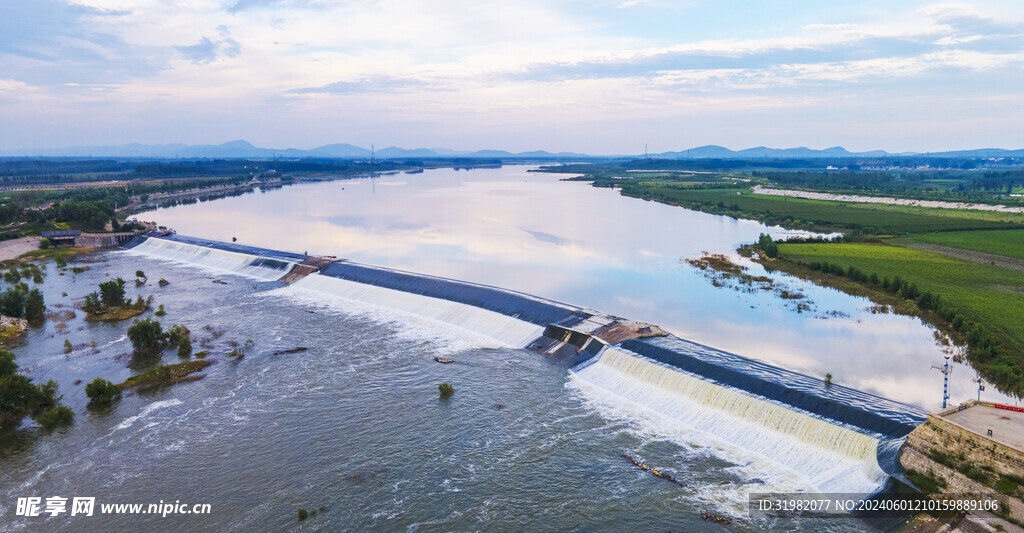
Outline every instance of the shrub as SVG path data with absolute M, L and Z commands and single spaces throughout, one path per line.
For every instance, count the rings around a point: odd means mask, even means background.
M 155 312 L 155 316 L 165 316 L 166 312 L 163 304 L 160 304 L 157 311 Z
M 141 320 L 136 319 L 128 329 L 127 334 L 136 353 L 151 353 L 162 348 L 162 343 L 164 336 L 162 326 L 158 321 L 146 318 Z
M 97 377 L 85 387 L 85 392 L 91 403 L 99 405 L 108 404 L 121 397 L 121 389 L 112 383 L 101 378 Z
M 71 343 L 69 339 L 65 339 L 64 344 L 64 350 L 65 354 L 70 354 L 73 350 L 73 346 Z
M 1008 495 L 1012 495 L 1017 491 L 1018 483 L 1013 479 L 1004 475 L 1000 477 L 1000 478 L 996 484 L 996 488 L 1000 493 Z
M 441 399 L 447 399 L 451 397 L 454 393 L 454 388 L 450 383 L 444 382 L 439 385 L 438 387 Z
M 100 300 L 103 306 L 108 307 L 119 307 L 125 305 L 125 281 L 119 277 L 99 284 Z
M 829 388 L 832 384 L 832 377 L 833 377 L 831 373 L 827 373 L 825 377 L 825 386 Z
M 50 408 L 35 418 L 37 422 L 45 428 L 50 429 L 62 425 L 68 425 L 73 421 L 74 413 L 70 407 L 64 406 L 59 406 Z
M 42 249 L 46 249 L 50 248 L 51 244 L 51 242 L 49 238 L 41 238 L 39 244 L 39 248 Z
M 298 518 L 299 521 L 303 521 L 307 519 L 309 515 L 308 511 L 304 508 L 300 508 L 297 512 Z
M 163 287 L 169 284 L 169 283 L 166 279 L 162 278 L 161 277 L 157 284 L 161 287 Z
M 177 345 L 177 353 L 179 357 L 189 357 L 192 353 L 192 346 L 190 338 L 190 330 L 183 325 L 175 325 L 168 331 L 167 336 L 170 343 Z
M 39 289 L 33 289 L 27 292 L 25 299 L 24 316 L 30 323 L 39 324 L 43 322 L 45 318 L 45 312 L 46 308 L 43 295 Z

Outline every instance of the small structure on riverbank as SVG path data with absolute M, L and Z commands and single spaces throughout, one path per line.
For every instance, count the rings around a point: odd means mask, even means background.
M 82 234 L 81 230 L 52 230 L 50 231 L 41 231 L 41 237 L 49 240 L 53 246 L 76 246 L 76 239 Z
M 900 453 L 900 462 L 905 468 L 921 475 L 937 486 L 939 494 L 985 494 L 1005 500 L 1010 516 L 1019 521 L 1024 520 L 1024 487 L 1020 482 L 1024 477 L 1024 408 L 988 402 L 970 401 L 929 415 L 925 423 L 910 433 Z

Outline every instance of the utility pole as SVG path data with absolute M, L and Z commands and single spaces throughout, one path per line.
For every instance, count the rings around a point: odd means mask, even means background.
M 978 402 L 980 402 L 980 398 L 981 392 L 985 390 L 984 381 L 980 376 L 981 375 L 976 373 L 976 377 L 973 381 L 977 383 L 978 385 Z
M 945 355 L 945 363 L 942 367 L 933 364 L 931 368 L 939 370 L 944 375 L 943 384 L 943 395 L 942 408 L 946 409 L 949 398 L 949 388 L 948 380 L 952 370 L 950 366 L 950 355 Z M 980 399 L 980 392 L 979 397 Z

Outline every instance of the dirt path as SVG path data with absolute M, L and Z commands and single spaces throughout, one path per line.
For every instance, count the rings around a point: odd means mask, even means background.
M 932 244 L 916 243 L 905 246 L 920 250 L 933 252 L 969 261 L 980 263 L 994 264 L 1001 267 L 1020 271 L 1024 271 L 1024 259 L 1008 257 L 984 252 L 968 250 Z
M 822 200 L 862 203 L 879 203 L 893 205 L 900 205 L 950 209 L 962 209 L 1001 212 L 1008 213 L 1024 213 L 1024 207 L 1009 207 L 1002 205 L 974 204 L 959 202 L 933 201 L 850 195 L 767 188 L 760 186 L 754 186 L 752 190 L 754 194 L 760 194 Z
M 39 245 L 40 237 L 25 237 L 25 238 L 0 241 L 0 261 L 16 258 L 25 253 L 30 251 L 39 249 Z

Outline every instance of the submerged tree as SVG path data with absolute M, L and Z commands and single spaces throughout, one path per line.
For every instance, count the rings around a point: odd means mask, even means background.
M 125 280 L 119 277 L 99 284 L 100 301 L 104 307 L 119 307 L 125 305 Z
M 99 405 L 108 404 L 121 397 L 121 389 L 117 386 L 110 382 L 98 377 L 85 386 L 85 393 L 90 400 L 90 404 Z
M 155 320 L 147 318 L 142 320 L 136 319 L 128 329 L 127 334 L 132 344 L 135 353 L 153 353 L 158 351 L 163 348 L 164 334 L 161 323 Z

